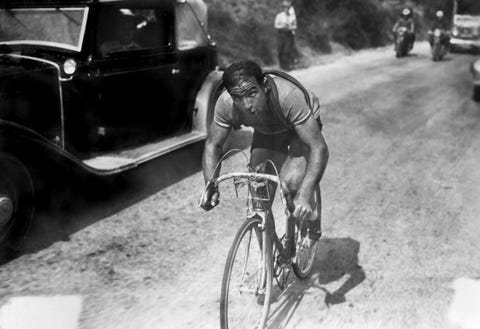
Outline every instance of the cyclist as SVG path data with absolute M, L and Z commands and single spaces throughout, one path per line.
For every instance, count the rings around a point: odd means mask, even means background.
M 254 127 L 251 149 L 250 168 L 257 168 L 268 159 L 272 160 L 280 171 L 280 175 L 293 197 L 295 208 L 292 215 L 302 221 L 313 213 L 313 198 L 315 189 L 318 185 L 326 167 L 329 155 L 328 148 L 321 131 L 323 126 L 320 120 L 318 98 L 305 90 L 302 86 L 286 74 L 282 77 L 263 73 L 261 68 L 255 63 L 250 61 L 242 61 L 231 64 L 225 71 L 222 78 L 226 91 L 221 94 L 215 107 L 214 119 L 210 127 L 203 155 L 203 173 L 207 187 L 211 178 L 217 176 L 219 170 L 215 171 L 215 167 L 221 156 L 222 147 L 232 129 L 238 129 L 241 125 Z M 200 205 L 208 211 L 218 204 L 218 191 L 211 189 Z M 320 236 L 320 211 L 317 219 L 309 222 L 309 238 L 316 241 Z M 306 95 L 309 95 L 312 106 L 308 104 Z

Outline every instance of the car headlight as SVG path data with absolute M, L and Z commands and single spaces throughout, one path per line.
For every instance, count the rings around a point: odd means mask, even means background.
M 459 32 L 457 25 L 456 27 L 455 25 L 452 29 L 452 34 L 453 36 L 457 36 Z
M 478 76 L 479 74 L 480 76 L 480 60 L 476 60 L 473 64 L 473 73 Z
M 75 60 L 72 59 L 68 59 L 64 62 L 63 66 L 63 70 L 66 74 L 71 75 L 75 73 L 77 68 L 77 64 Z

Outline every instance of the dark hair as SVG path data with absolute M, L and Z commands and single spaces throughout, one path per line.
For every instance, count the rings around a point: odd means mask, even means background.
M 224 71 L 222 79 L 225 87 L 228 90 L 237 85 L 242 81 L 249 78 L 254 77 L 260 85 L 263 83 L 264 75 L 259 65 L 252 61 L 239 61 L 232 64 Z

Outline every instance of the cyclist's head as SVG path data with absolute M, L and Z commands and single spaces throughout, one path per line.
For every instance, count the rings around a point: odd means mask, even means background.
M 443 18 L 444 14 L 443 11 L 439 10 L 436 12 L 436 17 L 439 19 Z
M 231 64 L 225 71 L 222 79 L 224 85 L 234 102 L 234 107 L 243 111 L 251 113 L 256 113 L 260 112 L 266 108 L 265 77 L 260 66 L 251 61 L 242 61 Z
M 246 79 L 254 78 L 259 84 L 263 84 L 264 80 L 264 75 L 259 65 L 252 61 L 240 61 L 232 64 L 225 70 L 222 79 L 223 79 L 223 83 L 227 90 L 229 91 L 234 87 L 238 86 Z

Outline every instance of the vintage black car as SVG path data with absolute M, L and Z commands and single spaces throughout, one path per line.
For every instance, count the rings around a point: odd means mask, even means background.
M 0 0 L 0 245 L 15 245 L 24 235 L 34 213 L 36 178 L 62 163 L 73 172 L 78 171 L 98 176 L 112 175 L 128 170 L 173 150 L 204 139 L 221 76 L 217 68 L 216 46 L 207 33 L 206 6 L 201 0 Z

